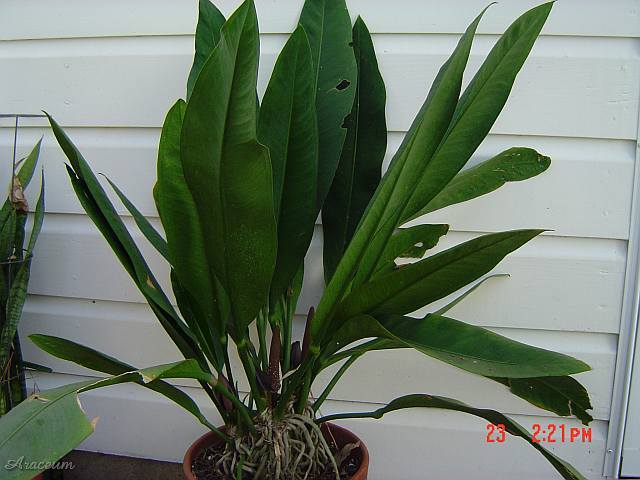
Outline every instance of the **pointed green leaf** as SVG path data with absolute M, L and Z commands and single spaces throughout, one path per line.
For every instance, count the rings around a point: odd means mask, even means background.
M 32 395 L 12 409 L 0 422 L 0 459 L 18 459 L 23 456 L 25 461 L 46 462 L 55 462 L 71 451 L 93 432 L 97 418 L 92 422 L 88 420 L 77 398 L 77 393 L 79 389 L 92 383 L 92 381 L 83 381 Z M 2 478 L 8 480 L 31 480 L 39 471 L 16 468 L 10 470 L 4 469 Z
M 165 260 L 170 261 L 168 251 L 167 243 L 164 238 L 160 235 L 146 218 L 125 195 L 106 175 L 105 177 L 125 207 L 132 216 L 136 224 L 145 237 L 158 252 L 162 255 Z
M 111 375 L 118 375 L 135 370 L 136 368 L 98 351 L 58 337 L 39 334 L 33 334 L 28 337 L 40 348 L 55 357 L 73 362 L 86 368 Z M 149 383 L 135 382 L 165 396 L 182 407 L 193 415 L 204 425 L 208 428 L 214 428 L 200 411 L 196 403 L 187 395 L 176 387 L 161 380 L 157 380 Z
M 551 162 L 550 158 L 542 155 L 530 148 L 514 147 L 503 152 L 494 157 L 458 174 L 445 188 L 422 209 L 413 216 L 415 217 L 481 196 L 494 191 L 508 182 L 522 181 L 535 176 L 547 170 Z
M 387 413 L 408 408 L 435 408 L 463 412 L 482 418 L 495 425 L 500 424 L 504 425 L 507 432 L 515 436 L 521 437 L 542 454 L 557 471 L 567 480 L 587 480 L 576 469 L 544 448 L 539 442 L 535 442 L 527 430 L 516 422 L 503 414 L 494 410 L 473 408 L 457 400 L 444 397 L 421 394 L 411 394 L 396 399 L 385 406 L 373 411 L 369 412 L 338 414 L 322 417 L 317 421 L 322 422 L 348 418 L 380 418 Z
M 41 149 L 42 137 L 41 137 L 27 157 L 23 161 L 17 174 L 17 176 L 23 189 L 26 189 L 30 182 L 32 178 L 36 168 L 38 162 Z
M 71 140 L 53 118 L 48 116 L 52 129 L 57 140 L 72 166 L 67 166 L 67 171 L 76 195 L 84 209 L 105 238 L 118 258 L 150 305 L 166 331 L 186 358 L 196 358 L 203 360 L 201 352 L 197 349 L 195 340 L 175 311 L 153 275 L 142 255 L 88 164 Z
M 456 174 L 465 164 L 489 132 L 505 104 L 516 77 L 529 54 L 551 10 L 553 2 L 534 7 L 517 19 L 499 39 L 461 97 L 445 135 L 412 193 L 409 201 L 404 208 L 402 216 L 403 221 L 413 218 Z
M 527 345 L 494 333 L 484 328 L 470 325 L 463 322 L 439 315 L 430 314 L 421 319 L 399 316 L 382 317 L 378 320 L 370 316 L 363 316 L 354 318 L 345 323 L 334 335 L 329 352 L 334 351 L 362 338 L 377 337 L 385 338 L 417 350 L 427 355 L 472 373 L 490 377 L 527 378 L 569 375 L 590 370 L 589 366 L 583 362 L 566 355 Z
M 186 320 L 190 313 L 183 310 L 187 303 L 192 311 L 194 322 L 198 322 L 200 343 L 211 346 L 210 353 L 216 350 L 215 345 L 224 330 L 227 314 L 218 297 L 226 295 L 222 290 L 216 291 L 215 273 L 210 267 L 205 253 L 203 233 L 194 199 L 187 185 L 180 156 L 180 140 L 183 117 L 186 106 L 184 100 L 178 100 L 167 113 L 163 126 L 158 150 L 157 173 L 157 181 L 155 189 L 156 204 L 167 239 L 169 260 L 174 269 L 178 283 L 183 292 L 174 291 L 176 298 L 185 298 L 186 302 L 177 303 Z M 221 365 L 221 359 L 209 357 L 213 364 Z
M 199 13 L 195 36 L 195 52 L 193 64 L 188 78 L 187 87 L 187 99 L 189 99 L 198 76 L 207 59 L 217 44 L 220 38 L 220 31 L 225 21 L 225 17 L 210 0 L 199 0 Z
M 165 378 L 192 378 L 212 381 L 211 375 L 199 369 L 197 362 L 192 359 L 135 371 L 126 372 L 117 376 L 99 380 L 92 380 L 76 383 L 34 394 L 18 405 L 0 421 L 0 459 L 18 459 L 22 456 L 31 455 L 30 461 L 43 462 L 55 462 L 64 456 L 93 432 L 97 418 L 92 421 L 88 420 L 83 410 L 78 397 L 79 393 L 106 386 L 127 382 L 135 382 L 150 383 Z M 39 471 L 16 469 L 6 471 L 4 478 L 14 480 L 28 480 Z
M 310 48 L 306 35 L 302 27 L 298 27 L 287 42 L 279 56 L 263 99 L 258 126 L 258 137 L 269 149 L 273 173 L 274 204 L 278 226 L 278 247 L 277 260 L 270 292 L 272 305 L 276 302 L 288 287 L 304 257 L 311 241 L 317 215 L 316 206 L 316 197 L 318 153 L 318 132 L 315 107 L 315 80 Z
M 540 234 L 543 230 L 516 230 L 481 236 L 415 263 L 405 265 L 390 273 L 384 274 L 353 290 L 341 304 L 336 315 L 336 323 L 366 313 L 374 315 L 397 314 L 409 313 L 444 297 L 467 285 L 490 271 L 507 255 Z
M 335 175 L 346 134 L 346 129 L 343 124 L 352 107 L 357 79 L 357 69 L 352 46 L 352 37 L 350 17 L 344 0 L 306 0 L 300 16 L 300 22 L 308 37 L 311 49 L 314 71 L 317 115 L 319 130 L 319 153 L 317 198 L 316 211 L 320 211 Z
M 387 136 L 385 112 L 386 94 L 384 82 L 379 71 L 374 48 L 370 34 L 364 22 L 359 16 L 353 28 L 353 44 L 358 72 L 355 96 L 351 112 L 345 121 L 347 132 L 338 168 L 322 210 L 324 275 L 326 283 L 330 280 L 360 220 L 381 179 L 381 170 L 387 144 Z
M 277 236 L 272 189 L 271 168 L 268 149 L 256 141 L 256 98 L 255 93 L 259 51 L 259 39 L 255 7 L 251 1 L 245 1 L 223 26 L 221 39 L 200 72 L 184 115 L 180 149 L 185 178 L 195 201 L 202 227 L 205 249 L 209 263 L 218 276 L 230 299 L 235 339 L 243 334 L 247 326 L 255 317 L 266 300 L 275 264 Z
M 355 276 L 355 285 L 363 283 L 373 274 L 379 258 L 392 234 L 400 224 L 400 214 L 416 181 L 422 174 L 425 164 L 435 150 L 447 128 L 456 106 L 462 83 L 462 77 L 468 58 L 474 33 L 480 20 L 480 15 L 469 27 L 460 40 L 454 52 L 441 68 L 424 103 L 367 208 L 361 222 L 332 278 L 327 287 L 311 324 L 311 336 L 317 344 L 321 337 L 330 327 L 328 320 L 333 316 L 338 303 L 347 291 Z

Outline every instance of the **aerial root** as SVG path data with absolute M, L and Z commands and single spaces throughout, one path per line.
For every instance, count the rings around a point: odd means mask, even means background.
M 274 421 L 270 411 L 263 412 L 254 423 L 258 434 L 236 437 L 232 443 L 227 445 L 215 464 L 218 473 L 233 479 L 239 478 L 239 471 L 246 473 L 246 477 L 258 480 L 305 480 L 331 472 L 335 475 L 336 480 L 340 479 L 339 471 L 333 453 L 320 428 L 313 419 L 313 412 L 309 409 L 302 414 L 288 413 L 279 421 Z

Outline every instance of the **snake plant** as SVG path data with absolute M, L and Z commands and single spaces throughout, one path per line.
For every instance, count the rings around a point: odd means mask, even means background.
M 324 421 L 348 418 L 379 417 L 394 410 L 419 407 L 459 411 L 505 425 L 506 431 L 532 444 L 566 480 L 583 478 L 575 469 L 536 443 L 524 428 L 498 411 L 469 406 L 453 399 L 421 393 L 401 397 L 374 411 L 321 416 L 319 409 L 346 370 L 362 356 L 376 350 L 410 348 L 488 380 L 499 388 L 560 416 L 573 415 L 588 424 L 590 404 L 586 389 L 570 375 L 590 370 L 587 364 L 566 355 L 529 346 L 450 317 L 449 309 L 476 288 L 506 255 L 543 233 L 540 229 L 507 231 L 483 235 L 437 253 L 431 252 L 449 226 L 415 221 L 427 213 L 489 193 L 507 182 L 526 180 L 547 170 L 551 159 L 527 147 L 513 147 L 470 168 L 463 169 L 499 116 L 514 82 L 553 6 L 550 2 L 527 11 L 505 31 L 463 91 L 463 76 L 475 33 L 484 11 L 472 22 L 437 75 L 422 106 L 383 176 L 381 170 L 386 149 L 385 90 L 368 28 L 360 17 L 352 25 L 344 0 L 306 0 L 297 26 L 280 53 L 263 97 L 256 93 L 259 56 L 259 30 L 253 1 L 247 0 L 227 20 L 210 1 L 201 0 L 195 40 L 195 56 L 185 95 L 168 110 L 160 136 L 154 197 L 164 233 L 158 232 L 115 185 L 109 181 L 140 230 L 171 267 L 172 297 L 162 288 L 86 160 L 51 116 L 52 130 L 69 161 L 68 174 L 80 202 L 186 360 L 142 370 L 69 340 L 36 334 L 30 338 L 48 353 L 112 376 L 104 380 L 84 382 L 41 393 L 24 403 L 20 415 L 42 420 L 38 427 L 32 422 L 0 423 L 0 430 L 11 433 L 14 443 L 0 439 L 2 453 L 29 439 L 33 454 L 53 461 L 93 430 L 76 400 L 79 392 L 130 380 L 167 396 L 227 442 L 230 461 L 221 462 L 221 474 L 246 478 L 296 479 L 336 468 L 319 427 Z M 316 308 L 309 311 L 303 338 L 293 338 L 292 326 L 303 279 L 304 260 L 320 213 L 322 218 L 325 290 Z M 195 377 L 218 410 L 227 429 L 216 429 L 187 395 L 162 379 Z M 324 391 L 315 399 L 309 392 L 321 371 L 342 364 Z M 266 437 L 287 448 L 248 448 Z M 459 296 L 440 308 L 428 306 L 455 293 Z M 55 438 L 55 454 L 45 441 L 32 441 L 37 430 L 41 439 Z M 430 312 L 416 318 L 417 309 Z
M 25 246 L 26 237 L 25 232 L 29 209 L 24 193 L 34 174 L 39 157 L 41 141 L 39 141 L 28 156 L 19 162 L 20 169 L 12 171 L 9 194 L 0 211 L 0 416 L 4 415 L 27 396 L 23 362 L 17 329 L 26 297 L 30 271 L 32 252 L 42 224 L 44 213 L 44 178 L 41 185 L 41 192 L 36 207 L 30 236 Z

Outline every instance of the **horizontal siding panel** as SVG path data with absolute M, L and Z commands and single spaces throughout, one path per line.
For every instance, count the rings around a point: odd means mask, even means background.
M 518 478 L 524 480 L 548 480 L 560 477 L 537 452 L 521 440 L 509 437 L 504 444 L 486 444 L 486 424 L 483 420 L 456 412 L 424 409 L 412 409 L 392 413 L 379 420 L 347 420 L 338 422 L 358 434 L 366 444 L 371 454 L 370 479 L 423 480 L 426 474 L 429 478 L 446 478 L 484 480 L 499 478 Z M 187 413 L 154 393 L 134 385 L 121 385 L 82 394 L 81 400 L 89 418 L 100 417 L 95 432 L 80 447 L 86 450 L 179 462 L 189 444 L 204 431 Z M 589 444 L 571 443 L 548 445 L 553 452 L 577 466 L 588 479 L 600 479 L 606 438 L 607 422 L 596 421 L 591 424 L 593 441 Z M 325 413 L 368 411 L 378 406 L 373 404 L 329 401 L 324 408 Z M 51 388 L 85 378 L 60 375 L 38 374 L 34 380 L 40 389 Z M 203 408 L 203 412 L 216 423 L 219 418 L 212 410 L 200 389 L 186 389 Z M 546 426 L 549 418 L 517 415 L 512 418 L 529 430 L 535 422 Z M 562 420 L 568 428 L 581 426 L 573 420 Z M 171 432 L 171 441 L 148 441 L 167 438 L 167 432 Z M 464 451 L 464 461 L 460 461 L 460 453 Z
M 26 306 L 21 327 L 22 336 L 39 333 L 63 337 L 91 347 L 139 367 L 172 362 L 182 357 L 150 312 L 135 305 L 109 302 L 57 301 L 44 297 L 32 297 Z M 504 387 L 493 382 L 467 373 L 410 350 L 372 352 L 359 360 L 334 390 L 331 398 L 351 401 L 385 402 L 407 393 L 429 393 L 455 397 L 482 407 L 491 407 L 508 413 L 550 416 L 554 414 L 532 406 L 508 393 Z M 616 335 L 505 329 L 493 329 L 498 333 L 539 347 L 560 351 L 582 359 L 594 369 L 577 377 L 590 391 L 594 407 L 593 416 L 598 419 L 608 420 L 617 339 Z M 31 342 L 23 342 L 25 357 L 32 361 L 49 366 L 56 372 L 70 374 L 91 374 L 88 370 L 54 358 L 37 349 Z M 321 375 L 313 391 L 318 396 L 337 368 L 331 368 Z M 299 317 L 296 322 L 297 338 L 302 336 L 303 318 Z M 241 363 L 234 357 L 236 372 L 241 370 Z M 246 389 L 247 383 L 241 380 L 241 388 Z M 189 385 L 193 383 L 181 381 L 177 383 Z
M 137 0 L 131 3 L 124 0 L 113 0 L 109 2 L 89 3 L 82 0 L 31 0 L 27 3 L 20 0 L 4 0 L 3 15 L 0 19 L 0 39 L 21 39 L 145 35 L 173 35 L 192 34 L 195 28 L 197 10 L 195 3 L 182 0 Z M 462 33 L 476 13 L 487 5 L 484 0 L 457 0 L 455 9 L 449 8 L 447 0 L 403 0 L 392 2 L 381 0 L 347 0 L 352 15 L 361 14 L 373 32 L 380 33 L 398 32 L 425 33 Z M 640 3 L 636 0 L 618 0 L 614 3 L 591 0 L 565 0 L 556 4 L 543 33 L 549 35 L 627 36 L 640 37 L 639 15 Z M 294 29 L 303 0 L 256 1 L 261 31 L 273 33 L 286 33 Z M 540 3 L 535 0 L 517 0 L 499 4 L 487 13 L 479 29 L 481 33 L 500 33 L 517 16 L 527 9 Z M 239 4 L 239 0 L 220 0 L 215 2 L 227 15 Z
M 552 169 L 535 179 L 505 186 L 497 192 L 463 205 L 446 209 L 418 221 L 450 223 L 453 229 L 463 231 L 494 231 L 535 226 L 553 230 L 554 235 L 626 239 L 628 235 L 636 144 L 632 141 L 502 135 L 490 135 L 470 161 L 472 165 L 512 146 L 530 146 L 553 158 Z M 143 214 L 149 217 L 157 216 L 151 192 L 156 178 L 155 169 L 159 129 L 97 128 L 69 128 L 68 133 L 96 171 L 103 173 L 116 182 Z M 41 155 L 47 178 L 47 211 L 51 213 L 84 213 L 69 183 L 66 171 L 62 166 L 66 158 L 50 132 L 40 128 L 25 128 L 20 131 L 18 153 L 25 156 L 42 134 L 45 138 Z M 0 127 L 0 155 L 10 159 L 13 147 L 13 129 Z M 403 133 L 394 132 L 390 135 L 386 165 L 402 140 Z M 8 177 L 10 166 L 6 163 L 0 166 L 1 179 Z M 121 203 L 112 195 L 119 213 L 129 215 Z M 35 187 L 28 198 L 34 204 L 37 192 Z
M 495 279 L 483 287 L 483 291 L 469 298 L 459 309 L 460 314 L 487 325 L 498 326 L 603 332 L 612 333 L 618 330 L 626 250 L 624 242 L 582 239 L 567 239 L 545 236 L 533 241 L 513 254 L 497 267 L 496 272 L 511 274 L 510 279 Z M 41 295 L 132 302 L 142 302 L 141 297 L 99 233 L 85 216 L 48 215 L 46 219 L 33 263 L 30 293 Z M 323 286 L 320 237 L 317 233 L 312 243 L 305 267 L 305 283 L 299 305 L 299 313 L 305 313 L 310 305 L 317 305 Z M 143 251 L 164 288 L 169 291 L 167 265 L 140 236 L 136 235 Z M 451 246 L 471 237 L 467 234 L 455 233 L 446 236 L 443 245 Z
M 6 70 L 13 73 L 0 79 L 0 97 L 6 110 L 20 112 L 36 112 L 43 108 L 57 117 L 61 124 L 68 126 L 120 126 L 159 127 L 166 111 L 176 97 L 183 96 L 186 79 L 191 61 L 192 41 L 189 37 L 119 38 L 50 41 L 38 46 L 29 41 L 0 43 L 0 59 Z M 635 139 L 638 108 L 637 80 L 640 66 L 635 41 L 615 41 L 592 39 L 588 42 L 577 42 L 559 37 L 544 37 L 536 44 L 531 57 L 526 64 L 503 113 L 492 130 L 496 133 L 631 139 Z M 454 48 L 458 37 L 450 35 L 383 35 L 375 37 L 382 72 L 387 84 L 389 129 L 395 131 L 407 130 L 440 66 Z M 268 74 L 285 39 L 280 35 L 263 36 L 260 91 L 264 90 Z M 485 36 L 478 39 L 471 57 L 467 81 L 497 37 Z

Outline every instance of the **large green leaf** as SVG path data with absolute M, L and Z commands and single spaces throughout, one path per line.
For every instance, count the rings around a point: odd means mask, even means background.
M 40 348 L 55 357 L 73 362 L 86 368 L 111 375 L 118 375 L 135 370 L 136 368 L 98 351 L 81 345 L 71 341 L 57 337 L 39 334 L 33 334 L 28 337 Z M 205 418 L 194 401 L 181 390 L 174 386 L 161 380 L 146 383 L 141 381 L 135 382 L 165 396 L 192 414 L 207 428 L 214 429 L 213 425 Z
M 516 147 L 507 150 L 490 159 L 483 162 L 478 165 L 460 173 L 422 209 L 412 216 L 417 217 L 442 208 L 469 200 L 494 191 L 506 183 L 525 180 L 535 176 L 543 172 L 549 167 L 551 162 L 550 158 L 542 155 L 530 148 Z
M 553 1 L 531 9 L 516 20 L 499 39 L 461 97 L 459 101 L 446 133 L 415 187 L 404 209 L 402 216 L 403 221 L 411 218 L 425 206 L 454 176 L 464 165 L 487 135 L 504 106 L 516 77 L 527 57 L 551 10 Z
M 344 295 L 356 274 L 360 277 L 361 284 L 372 275 L 389 238 L 399 225 L 399 216 L 413 186 L 424 170 L 426 162 L 435 150 L 447 128 L 456 106 L 462 83 L 462 77 L 468 58 L 474 33 L 480 20 L 480 15 L 470 26 L 460 40 L 454 52 L 441 68 L 425 102 L 418 114 L 367 208 L 362 220 L 332 278 L 327 287 L 311 324 L 311 336 L 315 344 L 320 342 L 323 335 L 330 327 L 328 320 L 333 316 L 338 303 Z
M 209 56 L 217 44 L 220 38 L 220 31 L 225 21 L 225 17 L 210 0 L 199 0 L 199 13 L 195 36 L 195 52 L 193 64 L 188 78 L 187 87 L 187 99 L 189 99 L 198 76 Z
M 366 208 L 380 181 L 382 164 L 387 144 L 387 136 L 385 112 L 386 94 L 384 82 L 380 73 L 371 37 L 365 22 L 359 16 L 353 28 L 353 45 L 358 71 L 355 99 L 351 112 L 345 121 L 347 132 L 336 174 L 322 210 L 324 271 L 325 283 L 329 281 L 357 227 Z
M 350 319 L 333 336 L 327 353 L 332 353 L 360 339 L 377 337 L 384 338 L 417 350 L 429 356 L 472 373 L 490 377 L 522 378 L 560 376 L 584 372 L 591 368 L 581 361 L 566 355 L 527 345 L 494 333 L 484 328 L 471 325 L 443 316 L 430 314 L 421 319 L 397 315 L 375 318 L 366 315 Z
M 504 425 L 506 431 L 512 435 L 522 438 L 543 455 L 566 480 L 587 480 L 576 469 L 547 450 L 538 442 L 534 441 L 532 437 L 526 429 L 505 415 L 494 410 L 474 408 L 454 399 L 424 394 L 411 394 L 396 399 L 385 406 L 370 412 L 350 413 L 330 415 L 320 418 L 319 423 L 338 419 L 353 418 L 380 418 L 387 413 L 408 408 L 435 408 L 462 412 L 482 418 L 495 425 L 500 424 Z
M 79 404 L 77 396 L 78 390 L 91 384 L 92 380 L 72 384 L 32 395 L 15 407 L 0 420 L 0 454 L 2 459 L 18 461 L 22 456 L 26 462 L 55 462 L 71 451 L 93 432 L 98 419 L 89 420 Z M 22 469 L 17 467 L 13 469 L 4 469 L 2 478 L 8 480 L 31 480 L 39 471 Z
M 306 0 L 300 16 L 300 22 L 308 36 L 313 60 L 316 97 L 316 104 L 319 133 L 319 152 L 317 198 L 316 211 L 321 209 L 334 177 L 337 168 L 346 134 L 344 122 L 352 107 L 357 79 L 357 69 L 352 46 L 352 37 L 350 17 L 344 0 Z
M 227 317 L 227 311 L 224 306 L 224 293 L 222 289 L 216 290 L 217 281 L 214 272 L 210 268 L 205 252 L 203 233 L 194 199 L 187 186 L 180 156 L 180 139 L 182 127 L 182 121 L 186 105 L 183 100 L 178 100 L 168 112 L 163 125 L 158 151 L 156 194 L 156 203 L 167 238 L 169 260 L 174 269 L 180 292 L 174 287 L 174 294 L 181 299 L 184 298 L 186 303 L 178 302 L 185 319 L 190 314 L 183 310 L 188 303 L 194 322 L 198 322 L 201 344 L 209 346 L 209 352 L 215 352 L 222 334 Z M 223 362 L 218 353 L 213 364 L 220 366 Z
M 259 51 L 259 40 L 255 6 L 248 0 L 240 6 L 222 28 L 221 39 L 200 72 L 184 115 L 180 147 L 185 177 L 200 217 L 206 254 L 210 265 L 216 273 L 229 296 L 233 322 L 232 332 L 238 339 L 266 301 L 275 264 L 277 236 L 272 190 L 271 166 L 268 149 L 256 141 L 256 85 Z
M 452 293 L 484 275 L 494 268 L 505 256 L 540 234 L 542 230 L 517 230 L 481 236 L 415 263 L 405 265 L 389 273 L 381 275 L 367 283 L 356 288 L 341 303 L 336 315 L 337 322 L 367 313 L 374 315 L 403 314 L 412 312 Z
M 199 369 L 197 362 L 192 360 L 178 362 L 125 373 L 120 375 L 100 380 L 93 380 L 75 383 L 47 391 L 34 394 L 17 406 L 0 420 L 0 459 L 18 459 L 23 456 L 25 462 L 41 462 L 41 466 L 49 462 L 55 462 L 65 455 L 91 434 L 98 419 L 88 420 L 83 410 L 78 397 L 80 393 L 106 386 L 127 382 L 135 382 L 150 383 L 165 378 L 194 378 L 211 382 L 212 376 Z M 12 480 L 30 480 L 38 471 L 15 468 L 4 472 L 3 479 Z
M 276 302 L 288 287 L 302 262 L 311 240 L 317 215 L 316 208 L 316 191 L 318 160 L 318 131 L 315 106 L 315 79 L 309 44 L 303 28 L 299 26 L 287 42 L 279 56 L 263 99 L 259 118 L 258 137 L 269 149 L 273 173 L 274 204 L 278 226 L 278 247 L 277 260 L 270 291 L 272 304 Z

